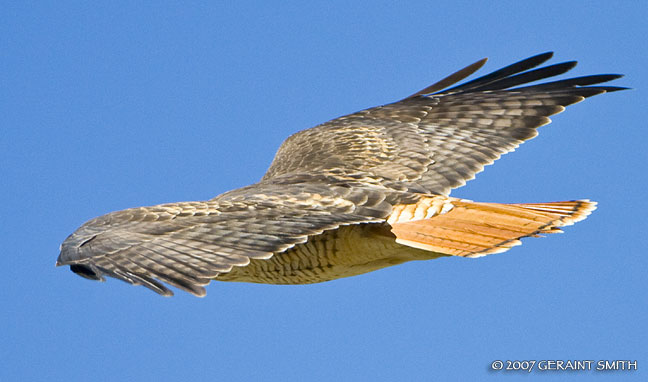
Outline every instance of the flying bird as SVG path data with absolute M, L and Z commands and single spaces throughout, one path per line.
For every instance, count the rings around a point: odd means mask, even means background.
M 549 117 L 588 97 L 627 88 L 598 85 L 622 76 L 615 74 L 591 75 L 529 85 L 529 83 L 563 74 L 576 66 L 575 60 L 533 69 L 553 57 L 548 51 L 453 87 L 485 64 L 485 58 L 400 101 L 347 115 L 292 135 L 284 141 L 266 173 L 258 183 L 221 194 L 208 201 L 182 202 L 135 208 L 109 213 L 86 222 L 63 242 L 56 266 L 69 265 L 72 271 L 88 279 L 103 281 L 108 276 L 146 287 L 162 295 L 172 296 L 168 284 L 201 297 L 206 294 L 204 286 L 212 280 L 281 284 L 308 284 L 357 275 L 413 260 L 425 260 L 448 256 L 477 257 L 502 252 L 520 243 L 521 238 L 560 231 L 561 227 L 586 219 L 597 203 L 587 200 L 524 204 L 481 203 L 449 196 L 451 190 L 461 186 L 502 155 L 537 135 L 537 128 L 550 122 Z

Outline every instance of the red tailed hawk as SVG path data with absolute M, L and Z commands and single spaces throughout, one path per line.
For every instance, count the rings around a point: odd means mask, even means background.
M 106 275 L 137 285 L 143 285 L 164 296 L 173 295 L 165 283 L 199 296 L 205 295 L 204 286 L 212 280 L 283 284 L 308 284 L 356 275 L 413 260 L 425 260 L 448 256 L 477 257 L 508 250 L 525 237 L 560 231 L 560 227 L 582 220 L 595 208 L 595 203 L 587 200 L 526 204 L 483 203 L 449 197 L 450 190 L 463 185 L 489 164 L 537 134 L 537 128 L 550 122 L 549 116 L 562 112 L 565 107 L 595 95 L 626 88 L 597 85 L 621 77 L 615 74 L 591 75 L 532 85 L 528 83 L 566 73 L 576 65 L 575 60 L 534 69 L 553 55 L 546 52 L 451 88 L 485 64 L 485 58 L 398 102 L 347 115 L 292 135 L 282 144 L 266 174 L 258 183 L 228 192 L 207 201 L 173 203 L 116 211 L 86 222 L 63 242 L 57 265 L 69 265 L 72 271 L 86 278 L 103 281 Z

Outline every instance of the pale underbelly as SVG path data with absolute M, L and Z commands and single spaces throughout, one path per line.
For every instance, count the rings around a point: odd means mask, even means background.
M 307 243 L 299 244 L 283 253 L 279 253 L 266 260 L 251 260 L 248 266 L 234 267 L 230 272 L 221 274 L 214 280 L 278 284 L 304 284 L 320 282 L 357 275 L 414 260 L 426 260 L 446 256 L 439 253 L 431 252 L 397 244 L 394 236 L 389 230 L 389 225 L 385 224 L 360 224 L 342 227 L 311 237 Z

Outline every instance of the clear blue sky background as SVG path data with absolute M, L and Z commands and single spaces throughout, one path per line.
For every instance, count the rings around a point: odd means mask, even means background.
M 481 380 L 505 377 L 546 380 L 596 377 L 601 380 L 642 379 L 648 369 L 646 276 L 648 268 L 646 181 L 647 57 L 645 2 L 464 2 L 449 1 L 383 2 L 201 2 L 2 2 L 0 21 L 0 238 L 1 248 L 0 381 L 34 380 L 99 381 L 134 380 Z M 586 221 L 545 239 L 530 239 L 510 252 L 474 260 L 457 258 L 411 263 L 356 277 L 316 285 L 294 286 L 212 283 L 204 300 L 181 293 L 170 300 L 115 280 L 93 284 L 54 264 L 60 243 L 83 222 L 98 215 L 129 207 L 187 200 L 203 200 L 260 179 L 281 141 L 291 133 L 357 110 L 397 100 L 482 57 L 490 57 L 486 71 L 547 50 L 556 50 L 555 62 L 576 59 L 581 62 L 572 74 L 626 73 L 618 83 L 636 90 L 595 97 L 555 117 L 537 138 L 503 158 L 453 195 L 481 201 L 534 202 L 584 198 L 600 201 L 600 208 Z M 488 371 L 494 359 L 637 359 L 639 372 L 558 372 L 508 373 Z

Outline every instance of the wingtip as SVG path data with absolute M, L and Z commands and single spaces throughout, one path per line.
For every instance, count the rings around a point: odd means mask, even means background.
M 572 61 L 568 61 L 561 63 L 566 67 L 568 67 L 569 68 L 565 71 L 568 71 L 574 68 L 578 65 L 578 61 L 574 60 L 570 60 Z M 560 65 L 559 63 L 558 65 Z
M 554 52 L 552 51 L 548 51 L 546 52 L 534 55 L 519 62 L 517 63 L 533 63 L 533 67 L 534 67 L 543 63 L 549 60 L 554 56 Z
M 70 262 L 66 261 L 65 262 L 62 258 L 62 252 L 58 257 L 55 263 L 55 267 L 65 266 L 66 265 L 70 265 Z
M 533 56 L 530 58 L 546 58 L 547 60 L 553 57 L 555 52 L 553 51 L 546 51 L 546 52 L 535 55 L 537 56 Z
M 431 94 L 442 90 L 466 78 L 471 75 L 475 72 L 479 70 L 486 62 L 489 58 L 483 58 L 463 68 L 458 71 L 451 74 L 431 85 L 403 99 L 410 99 L 419 96 L 427 94 Z
M 619 91 L 628 90 L 634 90 L 634 88 L 628 87 L 624 87 L 615 86 L 611 87 L 604 87 L 605 92 L 608 93 Z

